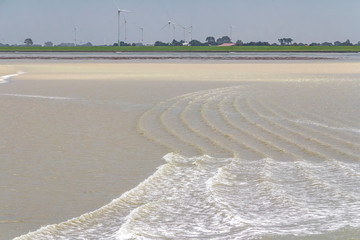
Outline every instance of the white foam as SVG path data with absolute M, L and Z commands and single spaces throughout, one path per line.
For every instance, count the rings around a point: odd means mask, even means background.
M 311 125 L 319 127 L 325 128 L 342 131 L 345 131 L 357 133 L 359 134 L 360 133 L 360 129 L 354 128 L 338 127 L 327 125 L 328 124 L 313 121 L 304 119 L 297 119 L 293 120 L 288 120 L 290 121 L 301 124 L 307 125 Z
M 15 74 L 3 75 L 5 76 L 0 76 L 0 84 L 3 83 L 7 83 L 9 80 L 10 79 L 17 76 L 24 74 L 25 72 L 20 71 Z
M 21 97 L 19 98 L 35 98 L 42 99 L 59 100 L 75 100 L 76 98 L 65 97 L 53 96 L 34 95 L 20 94 L 9 94 L 3 93 L 5 94 L 0 94 L 2 96 Z
M 294 239 L 312 236 L 318 234 L 322 235 L 332 233 L 341 235 L 343 230 L 350 227 L 352 231 L 345 231 L 352 236 L 360 230 L 360 195 L 356 193 L 360 180 L 360 174 L 353 174 L 347 180 L 349 166 L 354 171 L 359 171 L 360 163 L 345 164 L 336 160 L 320 162 L 315 162 L 304 160 L 283 162 L 268 158 L 254 161 L 235 158 L 215 158 L 204 156 L 187 158 L 178 154 L 170 153 L 163 157 L 168 161 L 145 181 L 109 204 L 93 212 L 60 224 L 47 226 L 33 233 L 15 239 L 17 240 L 28 239 L 46 240 L 51 239 L 107 239 L 112 240 L 129 239 L 262 239 L 267 237 L 280 238 L 291 235 Z M 340 169 L 338 165 L 345 165 Z
M 75 98 L 66 97 L 52 96 L 34 95 L 22 94 L 6 93 L 2 93 L 1 96 L 19 97 L 22 98 L 36 98 L 40 99 L 59 100 L 74 100 Z M 3 76 L 0 76 L 0 83 L 7 83 L 12 78 L 26 73 L 24 72 L 20 71 L 15 74 L 11 74 Z

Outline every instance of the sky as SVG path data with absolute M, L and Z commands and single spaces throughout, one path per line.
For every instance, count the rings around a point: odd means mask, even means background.
M 58 0 L 0 0 L 0 43 L 17 44 L 22 44 L 26 38 L 31 38 L 35 44 L 44 44 L 47 40 L 57 44 L 64 42 L 75 43 L 75 26 L 77 44 L 90 42 L 96 45 L 117 43 L 117 8 L 133 11 L 129 13 L 121 13 L 120 30 L 121 41 L 125 41 L 125 17 L 127 22 L 126 27 L 126 42 L 141 42 L 142 35 L 139 27 L 144 27 L 143 36 L 145 44 L 151 44 L 158 40 L 168 42 L 169 27 L 163 28 L 169 20 L 179 24 L 175 29 L 175 40 L 184 40 L 184 31 L 179 25 L 188 27 L 193 26 L 192 38 L 204 42 L 207 36 L 218 38 L 224 36 L 230 36 L 234 42 L 241 39 L 243 42 L 256 41 L 278 42 L 278 38 L 291 38 L 296 42 L 301 43 L 346 41 L 348 39 L 353 43 L 360 41 L 360 0 L 221 0 Z M 185 39 L 190 40 L 190 34 L 186 30 Z M 172 40 L 174 35 L 172 27 L 170 34 Z

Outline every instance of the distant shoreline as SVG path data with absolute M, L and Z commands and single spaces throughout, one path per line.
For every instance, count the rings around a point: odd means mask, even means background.
M 235 60 L 239 61 L 244 60 L 242 61 L 261 60 L 272 60 L 276 61 L 276 60 L 280 61 L 285 60 L 335 60 L 338 58 L 322 57 L 289 57 L 291 56 L 279 57 L 270 56 L 268 57 L 264 56 L 258 57 L 251 57 L 247 56 L 241 57 L 218 57 L 214 56 L 208 57 L 184 56 L 83 56 L 85 57 L 79 56 L 20 56 L 0 56 L 0 60 L 216 60 L 223 61 L 230 60 L 234 61 Z
M 360 46 L 231 46 L 227 47 L 213 46 L 141 46 L 122 47 L 110 46 L 98 46 L 86 47 L 82 46 L 68 47 L 62 47 L 58 46 L 52 47 L 30 46 L 4 46 L 0 48 L 0 53 L 11 52 L 130 52 L 181 52 L 187 53 L 192 52 L 218 52 L 222 53 L 231 52 L 242 52 L 247 53 L 254 52 L 285 53 L 356 53 L 360 52 Z

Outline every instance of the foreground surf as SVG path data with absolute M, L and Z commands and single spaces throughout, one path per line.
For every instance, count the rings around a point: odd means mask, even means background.
M 286 162 L 268 158 L 256 160 L 246 160 L 238 158 L 215 158 L 206 156 L 187 158 L 170 152 L 163 158 L 168 162 L 163 165 L 150 177 L 135 188 L 98 210 L 56 225 L 50 225 L 42 228 L 35 232 L 16 238 L 16 240 L 29 239 L 185 239 L 193 238 L 212 239 L 289 239 L 315 239 L 328 236 L 339 236 L 354 240 L 360 232 L 360 194 L 357 189 L 360 181 L 360 163 L 348 163 L 332 160 L 325 162 L 302 160 Z

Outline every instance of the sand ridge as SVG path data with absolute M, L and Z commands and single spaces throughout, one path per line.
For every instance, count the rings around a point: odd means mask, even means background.
M 10 68 L 5 66 L 0 66 L 0 73 L 3 72 L 7 73 L 13 69 L 26 72 L 27 74 L 17 77 L 18 80 L 117 80 L 133 80 L 142 81 L 155 80 L 166 81 L 170 80 L 191 81 L 233 81 L 250 80 L 245 78 L 245 76 L 253 75 L 251 80 L 259 80 L 264 81 L 264 73 L 268 76 L 268 81 L 281 80 L 278 75 L 297 74 L 309 74 L 313 75 L 330 74 L 360 74 L 360 63 L 315 62 L 309 63 L 290 62 L 284 63 L 259 63 L 233 63 L 229 64 L 207 63 L 75 63 L 52 63 L 38 64 L 34 63 L 20 64 L 15 64 Z

